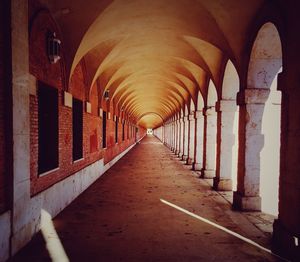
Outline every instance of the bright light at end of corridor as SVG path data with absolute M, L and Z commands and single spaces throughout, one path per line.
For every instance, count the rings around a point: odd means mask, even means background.
M 51 215 L 46 211 L 42 209 L 41 212 L 41 231 L 43 236 L 46 243 L 46 246 L 52 261 L 57 262 L 68 262 L 69 260 L 66 254 L 62 244 L 59 238 L 53 224 Z
M 280 257 L 279 256 L 275 254 L 270 250 L 247 238 L 222 226 L 219 225 L 207 219 L 188 211 L 188 210 L 182 208 L 163 199 L 160 199 L 161 202 L 182 212 L 190 216 L 208 224 L 221 230 L 244 241 L 260 249 L 273 255 L 277 257 Z M 285 261 L 289 261 L 281 257 L 280 258 L 284 260 Z

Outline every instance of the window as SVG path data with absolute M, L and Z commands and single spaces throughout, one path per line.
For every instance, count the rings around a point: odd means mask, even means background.
M 104 110 L 103 112 L 103 117 L 102 122 L 103 120 L 102 125 L 102 136 L 103 134 L 102 143 L 102 147 L 105 148 L 106 148 L 106 126 L 107 114 Z
M 77 99 L 73 98 L 72 106 L 73 118 L 73 161 L 83 158 L 83 102 Z
M 58 167 L 58 91 L 56 88 L 49 86 L 42 82 L 38 82 L 38 173 L 41 174 L 50 170 L 54 169 Z
M 118 143 L 118 123 L 119 119 L 116 115 L 115 122 L 115 143 Z

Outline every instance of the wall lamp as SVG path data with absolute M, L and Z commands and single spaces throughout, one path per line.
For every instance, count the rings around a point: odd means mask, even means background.
M 47 45 L 48 57 L 51 64 L 57 63 L 61 58 L 60 52 L 61 46 L 61 40 L 60 40 L 56 37 L 56 33 L 54 32 L 49 32 L 48 35 Z
M 104 93 L 104 98 L 106 101 L 109 100 L 109 90 L 106 90 Z

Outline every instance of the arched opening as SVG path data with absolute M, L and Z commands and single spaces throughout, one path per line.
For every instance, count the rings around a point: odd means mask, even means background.
M 257 125 L 256 130 L 260 129 L 262 136 L 261 149 L 257 165 L 259 179 L 257 179 L 259 183 L 259 191 L 261 198 L 261 210 L 272 215 L 278 215 L 278 202 L 279 180 L 280 144 L 280 130 L 281 100 L 281 94 L 277 89 L 277 75 L 282 71 L 282 52 L 280 36 L 274 24 L 270 23 L 266 23 L 261 28 L 258 33 L 252 49 L 248 71 L 247 88 L 257 90 L 255 94 L 260 96 L 260 101 L 256 101 L 259 105 L 252 108 L 256 119 L 250 121 Z M 254 140 L 253 143 L 258 142 Z M 252 153 L 255 154 L 254 150 Z
M 204 102 L 203 97 L 200 91 L 198 92 L 197 101 L 197 110 L 195 113 L 195 121 L 196 119 L 195 128 L 195 148 L 194 157 L 193 170 L 194 170 L 198 171 L 203 169 L 203 154 L 204 134 L 204 115 L 203 117 Z
M 217 123 L 217 117 L 215 107 L 215 105 L 218 99 L 216 88 L 213 82 L 210 80 L 208 88 L 207 98 L 205 112 L 205 122 L 204 120 L 205 125 L 205 129 L 204 138 L 205 136 L 204 147 L 205 151 L 204 156 L 204 168 L 202 172 L 202 178 L 214 178 L 216 173 L 216 145 Z
M 189 132 L 188 141 L 188 156 L 186 164 L 188 165 L 192 165 L 194 161 L 195 143 L 195 105 L 193 99 L 191 99 L 190 104 L 190 113 L 188 117 Z
M 237 182 L 237 166 L 238 144 L 238 107 L 236 102 L 236 98 L 239 88 L 239 76 L 234 66 L 229 59 L 225 68 L 220 100 L 216 103 L 217 119 L 217 162 L 216 177 L 214 180 L 214 189 L 221 191 L 229 191 L 236 190 Z
M 262 211 L 277 216 L 278 214 L 278 203 L 279 195 L 278 197 L 279 187 L 279 172 L 280 150 L 280 141 L 281 109 L 281 92 L 277 90 L 277 74 L 270 88 L 270 94 L 268 99 L 265 104 L 264 114 L 262 120 L 262 134 L 264 134 L 264 146 L 261 152 L 261 168 L 260 185 L 260 189 L 262 200 Z

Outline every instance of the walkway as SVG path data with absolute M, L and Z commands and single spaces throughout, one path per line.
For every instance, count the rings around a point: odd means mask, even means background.
M 267 235 L 261 231 L 249 221 L 248 216 L 231 210 L 230 205 L 221 195 L 213 191 L 207 181 L 197 178 L 196 173 L 185 166 L 165 147 L 156 138 L 147 137 L 123 158 L 68 207 L 54 219 L 54 225 L 67 255 L 71 261 L 221 261 L 282 261 L 276 257 L 259 248 L 252 245 L 199 219 L 204 218 L 265 246 L 268 240 Z M 24 249 L 15 257 L 15 261 L 49 261 L 49 256 L 42 235 L 39 235 Z M 48 240 L 55 239 L 52 234 Z

